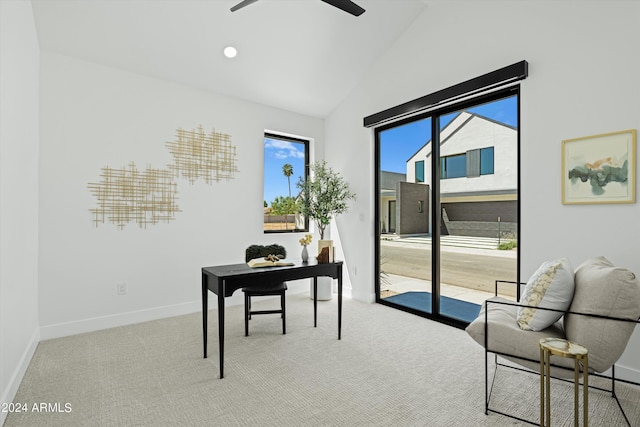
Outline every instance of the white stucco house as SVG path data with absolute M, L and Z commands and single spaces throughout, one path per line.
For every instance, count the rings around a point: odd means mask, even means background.
M 496 237 L 500 228 L 501 235 L 514 238 L 517 227 L 518 165 L 518 133 L 516 128 L 464 110 L 454 118 L 442 131 L 440 137 L 440 188 L 443 219 L 443 234 L 453 234 L 477 236 Z M 380 204 L 384 228 L 402 234 L 432 233 L 431 221 L 428 217 L 432 171 L 432 141 L 430 140 L 407 160 L 404 188 L 397 184 L 395 198 L 402 199 L 404 194 L 404 203 L 394 202 L 394 195 L 387 193 Z M 427 186 L 426 195 L 405 183 Z M 409 206 L 412 211 L 415 204 L 417 212 L 409 215 L 402 212 L 402 206 Z M 423 212 L 427 216 L 426 221 L 417 214 Z M 396 213 L 389 213 L 390 207 L 396 207 Z M 408 196 L 409 187 L 412 195 Z

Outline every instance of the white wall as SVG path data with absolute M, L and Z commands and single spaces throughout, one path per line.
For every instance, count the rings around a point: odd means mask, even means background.
M 388 52 L 374 66 L 360 84 L 327 119 L 325 155 L 327 162 L 342 171 L 359 196 L 353 209 L 337 221 L 345 255 L 348 260 L 354 297 L 372 301 L 374 293 L 373 216 L 373 132 L 362 127 L 363 117 L 522 60 L 529 61 L 529 77 L 521 84 L 521 222 L 521 273 L 525 279 L 545 260 L 567 255 L 575 266 L 591 256 L 604 255 L 617 265 L 624 266 L 640 274 L 640 202 L 624 205 L 561 205 L 561 141 L 565 139 L 640 127 L 640 88 L 637 71 L 640 67 L 640 39 L 637 28 L 640 3 L 628 1 L 606 2 L 470 1 L 432 3 Z M 637 329 L 620 363 L 622 372 L 640 381 L 640 330 Z M 349 167 L 348 159 L 362 158 L 359 168 Z
M 39 49 L 31 3 L 26 1 L 0 1 L 0 113 L 0 321 L 0 402 L 11 402 L 16 392 L 39 340 L 38 309 L 38 155 Z M 8 413 L 0 412 L 0 426 Z
M 40 318 L 42 337 L 47 338 L 200 310 L 201 266 L 244 262 L 244 249 L 252 243 L 282 243 L 293 257 L 300 255 L 299 234 L 263 235 L 263 131 L 268 129 L 315 138 L 317 150 L 324 139 L 324 121 L 279 110 L 43 51 L 41 58 L 41 134 L 40 201 Z M 146 167 L 165 168 L 173 161 L 164 143 L 173 140 L 177 128 L 194 129 L 198 126 L 229 134 L 237 147 L 238 171 L 234 179 L 209 185 L 200 180 L 193 184 L 178 178 L 178 202 L 181 210 L 174 221 L 141 228 L 132 223 L 122 230 L 110 223 L 94 225 L 89 209 L 94 208 L 96 201 L 86 185 L 100 181 L 101 167 L 119 168 L 134 161 L 140 171 Z M 117 283 L 128 284 L 128 296 L 117 296 Z M 239 303 L 242 297 L 237 293 L 227 304 Z M 298 285 L 306 291 L 307 281 Z

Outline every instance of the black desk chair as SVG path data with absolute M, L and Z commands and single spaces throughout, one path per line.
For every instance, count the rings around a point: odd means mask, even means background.
M 286 282 L 280 282 L 271 284 L 267 286 L 250 286 L 242 288 L 244 296 L 245 337 L 249 335 L 248 323 L 252 315 L 269 314 L 281 314 L 282 322 L 283 334 L 286 334 L 286 321 L 285 294 L 287 287 Z M 253 245 L 248 248 L 245 253 L 245 259 L 247 262 L 252 259 L 263 257 L 270 255 L 280 255 L 286 258 L 286 251 L 284 247 L 275 244 L 266 246 L 258 245 Z M 258 296 L 275 296 L 280 294 L 280 309 L 251 311 L 251 298 Z

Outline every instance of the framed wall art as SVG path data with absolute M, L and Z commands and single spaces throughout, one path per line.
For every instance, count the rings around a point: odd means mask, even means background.
M 636 129 L 571 139 L 562 141 L 562 204 L 630 203 L 635 203 L 636 159 Z

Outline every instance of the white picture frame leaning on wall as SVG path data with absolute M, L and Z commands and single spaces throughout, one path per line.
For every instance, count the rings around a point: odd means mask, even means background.
M 564 140 L 562 142 L 562 204 L 635 203 L 636 171 L 636 129 L 622 131 Z

